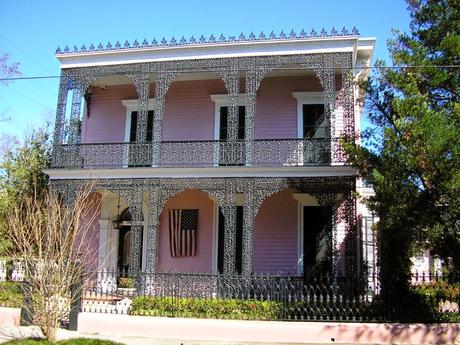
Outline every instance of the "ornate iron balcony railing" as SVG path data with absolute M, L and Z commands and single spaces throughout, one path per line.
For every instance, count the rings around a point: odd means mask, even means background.
M 334 163 L 344 163 L 346 159 L 340 147 L 339 139 L 326 140 L 322 139 L 261 139 L 249 142 L 244 140 L 232 141 L 165 141 L 158 143 L 104 143 L 63 145 L 55 146 L 53 153 L 52 168 L 57 169 L 129 168 L 134 167 L 202 167 L 235 166 L 275 167 L 290 166 L 327 165 Z

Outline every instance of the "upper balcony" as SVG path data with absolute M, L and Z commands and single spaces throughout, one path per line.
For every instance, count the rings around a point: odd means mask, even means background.
M 228 42 L 224 44 L 153 47 L 96 52 L 57 53 L 62 69 L 61 85 L 59 94 L 52 164 L 52 170 L 64 169 L 77 170 L 151 168 L 202 168 L 243 167 L 290 168 L 312 166 L 342 166 L 346 164 L 346 158 L 340 146 L 340 138 L 344 135 L 352 136 L 357 132 L 356 124 L 359 119 L 359 110 L 354 107 L 354 67 L 368 63 L 373 46 L 359 50 L 364 41 L 353 35 L 345 37 L 330 37 L 258 41 L 250 44 L 246 42 Z
M 340 147 L 339 139 L 330 140 L 309 138 L 311 139 L 260 139 L 249 142 L 238 140 L 233 142 L 208 140 L 204 141 L 166 141 L 158 143 L 106 143 L 63 145 L 55 147 L 52 164 L 52 169 L 104 169 L 145 167 L 182 168 L 236 167 L 241 166 L 264 167 L 291 167 L 340 164 L 345 164 L 345 156 Z

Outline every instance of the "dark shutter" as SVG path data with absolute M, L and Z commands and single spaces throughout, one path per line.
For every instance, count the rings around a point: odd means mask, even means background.
M 239 274 L 243 273 L 242 272 L 242 247 L 243 243 L 242 239 L 243 233 L 243 206 L 237 206 L 236 230 L 235 264 L 236 273 Z
M 242 272 L 242 257 L 243 235 L 243 226 L 244 222 L 243 213 L 243 206 L 236 206 L 236 232 L 235 255 L 235 267 L 236 273 L 241 274 Z M 223 273 L 224 259 L 225 236 L 224 232 L 225 228 L 225 217 L 220 207 L 219 208 L 218 241 L 217 264 L 218 273 Z
M 153 110 L 152 110 L 148 111 L 147 127 L 146 140 L 148 142 L 152 142 L 153 138 L 153 120 L 154 114 Z
M 131 122 L 130 133 L 130 137 L 129 141 L 132 142 L 136 142 L 137 126 L 138 111 L 133 111 L 131 114 Z M 149 110 L 151 111 L 148 111 L 147 126 L 146 139 L 147 142 L 151 142 L 153 139 L 153 120 L 154 114 L 153 110 Z
M 222 140 L 226 140 L 227 138 L 227 131 L 228 111 L 228 107 L 220 107 L 220 124 L 219 139 Z
M 223 272 L 224 250 L 224 239 L 225 219 L 221 207 L 219 207 L 219 211 L 218 230 L 218 237 L 217 258 L 217 269 L 218 273 L 222 274 Z
M 134 142 L 136 141 L 137 125 L 137 116 L 138 112 L 136 111 L 132 111 L 134 112 L 131 112 L 130 138 L 129 139 L 130 142 Z
M 238 121 L 238 139 L 240 139 L 240 140 L 245 138 L 245 106 L 239 106 Z
M 225 106 L 224 107 L 220 107 L 220 124 L 219 139 L 222 140 L 226 140 L 228 131 L 227 132 L 228 124 L 228 108 L 229 107 Z M 245 106 L 239 106 L 238 109 L 238 139 L 241 139 L 240 140 L 245 138 Z

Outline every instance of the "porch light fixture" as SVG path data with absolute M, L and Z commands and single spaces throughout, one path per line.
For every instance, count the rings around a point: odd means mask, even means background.
M 113 229 L 119 229 L 121 228 L 120 211 L 119 213 L 120 207 L 120 195 L 118 195 L 117 211 L 117 215 L 113 221 Z

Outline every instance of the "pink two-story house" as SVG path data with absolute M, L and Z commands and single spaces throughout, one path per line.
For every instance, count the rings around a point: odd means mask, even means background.
M 47 171 L 53 188 L 71 196 L 79 184 L 94 180 L 94 198 L 100 200 L 92 227 L 92 241 L 88 249 L 97 258 L 88 264 L 95 269 L 114 269 L 135 272 L 174 272 L 239 274 L 248 275 L 263 273 L 310 277 L 321 274 L 337 277 L 359 275 L 363 258 L 363 238 L 358 218 L 366 210 L 355 197 L 357 181 L 355 168 L 347 163 L 340 145 L 341 136 L 354 136 L 359 132 L 360 114 L 355 81 L 364 75 L 372 57 L 375 40 L 344 29 L 330 32 L 270 35 L 190 39 L 130 43 L 57 51 L 56 55 L 61 65 L 61 77 L 56 118 L 52 167 Z

